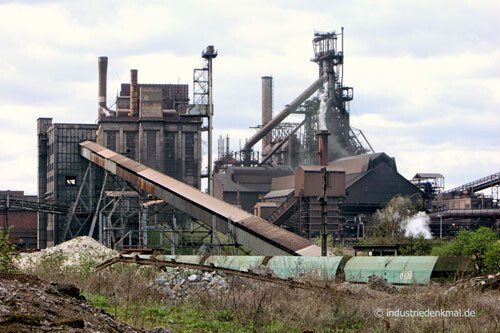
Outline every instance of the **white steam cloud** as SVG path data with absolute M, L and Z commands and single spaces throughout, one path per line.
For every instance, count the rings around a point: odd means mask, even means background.
M 417 214 L 405 220 L 401 225 L 401 230 L 405 232 L 405 237 L 417 237 L 422 236 L 426 239 L 432 239 L 432 237 L 429 226 L 430 220 L 429 216 L 424 212 L 418 212 Z
M 318 98 L 320 101 L 320 103 L 318 111 L 318 129 L 321 130 L 327 130 L 326 121 L 327 104 L 328 96 L 328 81 L 326 81 L 323 85 L 323 87 L 319 90 L 318 94 Z

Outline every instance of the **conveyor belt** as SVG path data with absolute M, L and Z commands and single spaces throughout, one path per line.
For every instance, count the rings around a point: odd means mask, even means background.
M 465 184 L 446 191 L 443 193 L 460 193 L 464 191 L 470 190 L 474 192 L 480 191 L 496 185 L 500 185 L 500 172 L 488 176 Z
M 81 143 L 81 156 L 105 169 L 109 172 L 120 177 L 144 191 L 164 201 L 209 226 L 215 225 L 216 230 L 225 234 L 230 234 L 237 243 L 262 255 L 298 255 L 319 256 L 321 252 L 320 248 L 309 241 L 295 234 L 274 225 L 256 216 L 207 194 L 201 192 L 197 189 L 106 148 L 94 142 L 86 141 Z

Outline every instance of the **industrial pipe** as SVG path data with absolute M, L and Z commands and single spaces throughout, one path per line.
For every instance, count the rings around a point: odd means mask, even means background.
M 298 124 L 296 128 L 290 133 L 288 137 L 282 140 L 274 145 L 271 150 L 266 156 L 262 156 L 262 160 L 259 164 L 258 166 L 261 166 L 267 162 L 283 145 L 287 142 L 289 137 L 297 132 L 299 128 L 305 124 L 306 120 L 305 118 L 300 124 Z
M 306 100 L 324 84 L 328 77 L 327 73 L 319 78 L 312 84 L 301 94 L 296 98 L 289 104 L 278 114 L 269 122 L 264 126 L 247 141 L 244 146 L 243 150 L 247 152 L 251 151 L 252 147 L 258 142 L 275 127 L 285 119 L 288 115 L 294 111 Z
M 139 111 L 138 100 L 138 73 L 137 69 L 131 69 L 130 72 L 131 77 L 130 90 L 130 110 L 129 115 L 132 116 L 138 115 Z
M 98 58 L 98 101 L 99 111 L 103 113 L 103 110 L 107 110 L 106 100 L 107 90 L 107 73 L 108 61 L 108 57 L 103 56 Z
M 442 218 L 459 217 L 491 217 L 496 218 L 494 217 L 500 218 L 500 209 L 455 209 L 453 210 L 447 210 L 429 214 L 429 217 L 432 219 L 440 217 Z
M 262 126 L 264 126 L 272 120 L 272 104 L 273 98 L 272 94 L 273 92 L 272 88 L 273 80 L 271 76 L 264 76 L 260 79 L 262 79 Z M 262 142 L 262 156 L 266 150 L 271 145 L 272 137 L 270 133 L 263 137 Z
M 329 162 L 328 155 L 328 136 L 331 134 L 326 130 L 322 130 L 315 133 L 318 137 L 318 150 L 320 162 L 319 165 L 322 166 L 328 166 Z

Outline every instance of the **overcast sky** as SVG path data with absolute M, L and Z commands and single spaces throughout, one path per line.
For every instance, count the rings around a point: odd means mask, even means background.
M 317 65 L 309 61 L 313 54 L 311 39 L 315 30 L 330 31 L 345 27 L 345 85 L 354 87 L 354 99 L 351 103 L 351 125 L 363 130 L 374 149 L 395 157 L 400 173 L 409 179 L 417 172 L 439 172 L 445 176 L 447 188 L 500 171 L 500 1 L 289 1 L 64 1 L 0 1 L 0 189 L 23 190 L 31 195 L 37 192 L 37 151 L 36 118 L 51 117 L 58 123 L 94 123 L 97 117 L 97 56 L 109 56 L 108 83 L 108 101 L 114 101 L 120 82 L 129 82 L 129 69 L 139 69 L 139 83 L 186 83 L 192 86 L 192 69 L 202 66 L 201 51 L 209 44 L 214 44 L 220 55 L 214 60 L 215 147 L 218 135 L 229 133 L 232 138 L 232 148 L 237 150 L 239 142 L 256 131 L 248 128 L 260 123 L 261 93 L 261 76 L 273 75 L 275 87 L 274 105 L 276 112 L 291 101 L 318 77 Z

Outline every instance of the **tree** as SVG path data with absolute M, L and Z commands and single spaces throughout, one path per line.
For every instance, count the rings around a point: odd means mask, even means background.
M 496 241 L 496 242 L 490 245 L 484 257 L 485 259 L 485 271 L 490 272 L 496 272 L 500 271 L 500 241 Z
M 11 237 L 10 232 L 12 227 L 5 231 L 0 228 L 0 272 L 10 272 L 8 273 L 17 272 L 14 264 L 14 260 L 16 256 L 16 251 L 15 253 L 16 248 L 15 244 L 11 241 Z
M 422 201 L 421 199 L 413 201 L 408 196 L 396 195 L 389 201 L 383 209 L 378 210 L 373 216 L 374 225 L 370 228 L 368 236 L 374 240 L 379 240 L 382 242 L 393 242 L 404 238 L 404 232 L 402 227 L 407 220 L 417 212 L 422 209 Z
M 438 247 L 433 248 L 432 253 L 434 255 L 447 256 L 455 256 L 470 257 L 474 263 L 478 273 L 489 271 L 497 271 L 500 263 L 500 246 L 498 242 L 498 235 L 493 229 L 486 227 L 481 227 L 475 231 L 462 230 L 457 235 L 455 239 L 448 243 Z

